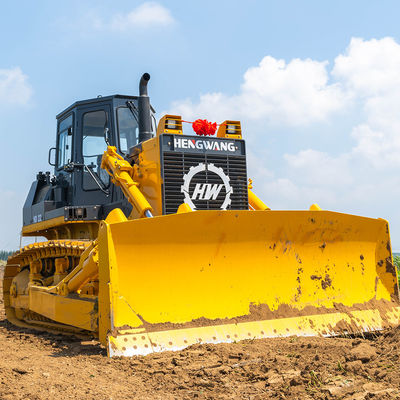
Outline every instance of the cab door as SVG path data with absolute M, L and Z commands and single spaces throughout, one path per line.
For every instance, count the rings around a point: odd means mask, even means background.
M 56 155 L 55 172 L 58 183 L 54 191 L 54 200 L 59 208 L 65 203 L 70 204 L 72 193 L 71 188 L 75 183 L 74 174 L 71 173 L 70 165 L 74 162 L 76 156 L 74 150 L 75 142 L 75 115 L 72 110 L 70 113 L 60 118 L 57 125 L 57 140 L 56 147 L 57 151 Z
M 77 115 L 80 145 L 78 149 L 78 156 L 81 165 L 80 172 L 80 193 L 77 193 L 77 203 L 82 204 L 103 204 L 109 202 L 110 190 L 110 179 L 105 170 L 101 169 L 101 162 L 102 156 L 107 147 L 106 140 L 111 145 L 115 145 L 115 139 L 111 128 L 113 124 L 110 104 L 100 104 L 92 107 L 79 108 Z

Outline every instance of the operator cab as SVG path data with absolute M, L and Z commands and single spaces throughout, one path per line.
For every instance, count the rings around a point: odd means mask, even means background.
M 137 96 L 113 95 L 76 102 L 57 115 L 57 126 L 56 147 L 51 148 L 49 154 L 49 162 L 54 168 L 54 178 L 51 179 L 49 173 L 44 174 L 40 172 L 37 176 L 37 180 L 33 183 L 24 207 L 23 216 L 23 222 L 24 226 L 63 216 L 68 220 L 103 219 L 112 208 L 120 207 L 128 216 L 131 210 L 131 206 L 117 186 L 111 184 L 110 178 L 106 171 L 101 168 L 101 162 L 102 156 L 108 145 L 115 146 L 119 154 L 124 157 L 128 155 L 131 149 L 139 143 L 139 101 Z M 154 110 L 150 105 L 150 134 L 155 133 L 156 124 Z
M 57 137 L 55 167 L 55 176 L 60 176 L 68 182 L 68 186 L 77 190 L 67 204 L 76 205 L 106 204 L 110 202 L 110 194 L 115 196 L 110 185 L 110 178 L 106 171 L 101 168 L 101 162 L 102 156 L 108 145 L 115 146 L 117 150 L 123 157 L 128 155 L 130 149 L 138 144 L 139 134 L 138 97 L 130 96 L 115 95 L 76 102 L 57 116 Z M 154 109 L 152 114 L 154 119 Z
M 138 97 L 115 95 L 76 102 L 57 116 L 57 138 L 55 164 L 55 175 L 65 177 L 70 185 L 77 187 L 81 192 L 81 196 L 74 196 L 74 200 L 79 204 L 103 204 L 107 202 L 104 198 L 110 196 L 110 181 L 109 176 L 101 167 L 101 158 L 108 145 L 115 146 L 122 156 L 126 156 L 131 148 L 137 145 L 139 140 L 138 115 Z
M 97 156 L 102 155 L 107 146 L 107 142 L 111 145 L 115 146 L 122 155 L 128 154 L 130 148 L 138 144 L 138 130 L 137 97 L 115 95 L 76 102 L 57 116 L 57 151 L 55 170 L 56 172 L 68 167 L 72 163 L 82 163 L 93 168 L 97 163 Z M 73 149 L 72 137 L 75 137 L 76 144 L 81 144 Z

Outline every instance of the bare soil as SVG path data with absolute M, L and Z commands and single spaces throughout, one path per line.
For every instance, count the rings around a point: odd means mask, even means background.
M 209 345 L 196 345 L 179 352 L 169 352 L 142 357 L 108 359 L 104 349 L 95 341 L 90 341 L 67 336 L 44 333 L 16 328 L 5 319 L 3 308 L 0 303 L 0 399 L 130 399 L 330 399 L 375 399 L 400 399 L 400 328 L 366 338 L 300 338 L 296 337 L 246 341 L 231 344 Z

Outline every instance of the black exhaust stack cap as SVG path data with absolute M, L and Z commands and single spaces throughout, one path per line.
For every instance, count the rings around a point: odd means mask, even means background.
M 150 78 L 150 74 L 144 73 L 140 79 L 139 88 L 138 110 L 139 114 L 139 143 L 147 140 L 152 138 L 151 119 L 150 101 L 147 90 L 147 85 Z

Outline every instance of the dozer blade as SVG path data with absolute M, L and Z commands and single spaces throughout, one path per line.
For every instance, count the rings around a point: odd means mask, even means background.
M 307 336 L 318 335 L 328 336 L 380 330 L 399 323 L 400 309 L 396 271 L 392 263 L 388 225 L 387 221 L 325 211 L 198 211 L 187 213 L 114 223 L 102 223 L 99 236 L 100 284 L 99 306 L 100 320 L 100 339 L 107 347 L 110 356 L 144 355 L 153 352 L 181 349 L 195 343 L 209 343 L 230 342 L 248 339 L 295 335 Z

